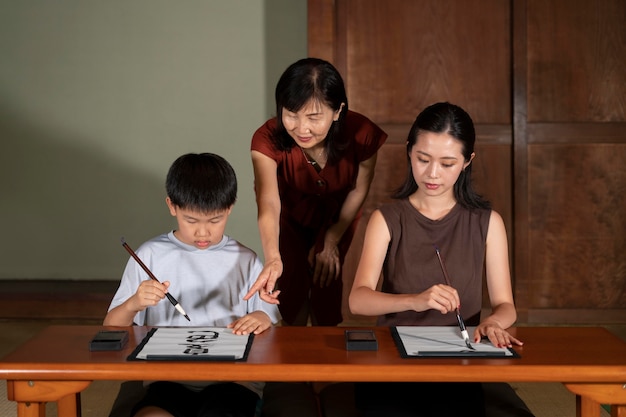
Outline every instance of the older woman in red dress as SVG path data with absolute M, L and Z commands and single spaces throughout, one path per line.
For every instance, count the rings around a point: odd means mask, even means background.
M 276 87 L 276 117 L 269 120 L 256 131 L 252 138 L 251 151 L 254 170 L 259 229 L 265 260 L 264 268 L 247 297 L 259 290 L 263 299 L 278 304 L 285 323 L 291 325 L 305 325 L 310 321 L 314 325 L 338 325 L 342 320 L 341 310 L 342 292 L 341 269 L 374 174 L 377 152 L 387 138 L 387 134 L 365 116 L 349 110 L 343 81 L 337 70 L 329 63 L 320 59 L 308 58 L 295 62 L 283 73 Z

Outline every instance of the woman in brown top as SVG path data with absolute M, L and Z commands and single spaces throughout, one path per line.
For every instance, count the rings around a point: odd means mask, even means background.
M 407 146 L 408 174 L 404 184 L 393 196 L 398 200 L 374 212 L 368 224 L 362 254 L 349 299 L 350 308 L 353 314 L 379 316 L 379 325 L 457 325 L 455 309 L 459 308 L 468 325 L 477 326 L 470 338 L 475 342 L 486 336 L 494 346 L 509 347 L 523 344 L 506 331 L 516 320 L 510 275 L 506 232 L 502 218 L 471 188 L 471 163 L 474 157 L 475 132 L 470 116 L 459 107 L 448 103 L 437 103 L 425 109 L 417 118 L 408 136 Z M 381 415 L 424 416 L 485 415 L 481 384 L 357 384 L 357 403 L 367 416 Z M 492 310 L 490 315 L 480 320 L 483 264 L 486 268 L 487 283 Z M 439 248 L 449 273 L 450 285 L 446 283 L 434 248 Z M 376 289 L 382 271 L 384 278 L 381 292 Z

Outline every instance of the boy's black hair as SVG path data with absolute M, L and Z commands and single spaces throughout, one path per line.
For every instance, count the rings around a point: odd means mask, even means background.
M 181 208 L 206 213 L 211 213 L 226 210 L 235 203 L 237 195 L 237 179 L 233 168 L 225 159 L 218 155 L 210 153 L 191 153 L 180 156 L 171 166 L 166 177 L 166 192 L 172 203 Z

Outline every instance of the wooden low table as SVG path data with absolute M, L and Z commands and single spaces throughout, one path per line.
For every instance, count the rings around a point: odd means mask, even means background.
M 0 378 L 7 381 L 8 399 L 17 402 L 19 417 L 45 416 L 45 402 L 57 401 L 59 416 L 80 416 L 80 394 L 93 380 L 156 380 L 293 381 L 361 381 L 500 382 L 561 382 L 576 395 L 577 417 L 600 417 L 600 404 L 611 404 L 612 417 L 626 417 L 626 343 L 602 327 L 521 327 L 511 329 L 511 333 L 525 342 L 524 346 L 515 348 L 522 358 L 502 359 L 401 359 L 388 327 L 374 327 L 379 346 L 378 351 L 346 351 L 343 327 L 276 327 L 256 336 L 246 362 L 180 362 L 126 361 L 127 357 L 148 332 L 149 327 L 129 327 L 130 341 L 123 351 L 89 352 L 88 343 L 98 330 L 119 328 L 96 326 L 55 325 L 48 328 L 0 360 Z

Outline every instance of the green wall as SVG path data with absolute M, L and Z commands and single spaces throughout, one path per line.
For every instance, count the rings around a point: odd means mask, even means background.
M 226 232 L 261 254 L 257 228 L 249 145 L 252 132 L 273 113 L 273 87 L 285 66 L 306 55 L 306 0 L 118 0 L 96 1 L 0 0 L 0 215 L 3 225 L 3 237 L 0 243 L 0 279 L 119 279 L 128 256 L 119 243 L 122 235 L 132 247 L 175 226 L 165 206 L 164 179 L 171 162 L 182 153 L 207 151 L 220 154 L 233 164 L 239 179 L 239 196 Z

